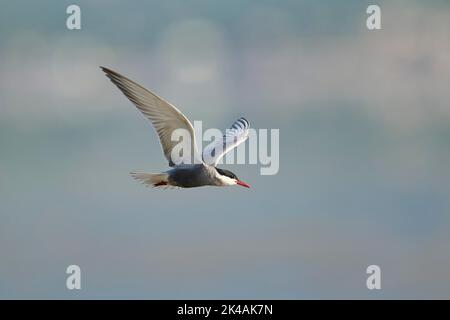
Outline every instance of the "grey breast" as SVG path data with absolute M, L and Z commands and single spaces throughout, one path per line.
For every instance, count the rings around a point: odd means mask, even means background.
M 194 165 L 183 165 L 175 167 L 167 172 L 169 175 L 168 179 L 170 184 L 176 186 L 187 188 L 196 187 L 214 184 L 213 174 L 210 170 L 214 168 L 210 168 L 202 164 L 198 164 Z

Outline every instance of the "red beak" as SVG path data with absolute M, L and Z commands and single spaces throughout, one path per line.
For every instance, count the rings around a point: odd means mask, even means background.
M 249 187 L 251 186 L 246 183 L 242 181 L 238 180 L 237 179 L 237 184 L 244 187 L 249 188 L 251 188 Z

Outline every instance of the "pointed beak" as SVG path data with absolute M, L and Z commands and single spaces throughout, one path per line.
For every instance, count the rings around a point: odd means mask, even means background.
M 251 188 L 249 187 L 251 186 L 246 183 L 242 181 L 238 180 L 237 179 L 237 184 L 244 187 L 249 188 Z

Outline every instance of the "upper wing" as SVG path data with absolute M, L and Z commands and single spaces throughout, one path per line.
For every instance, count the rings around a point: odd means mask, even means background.
M 211 144 L 206 147 L 203 151 L 203 161 L 208 164 L 216 166 L 220 159 L 228 152 L 243 142 L 248 138 L 250 124 L 246 119 L 241 117 L 241 118 L 235 121 L 231 127 L 221 139 L 217 140 L 215 144 Z
M 116 72 L 104 67 L 99 67 L 104 71 L 107 76 L 126 96 L 152 123 L 158 134 L 165 156 L 169 162 L 170 167 L 176 165 L 172 160 L 171 154 L 172 150 L 179 141 L 172 141 L 171 136 L 173 131 L 180 128 L 186 129 L 190 133 L 191 142 L 190 144 L 191 148 L 190 157 L 182 158 L 182 162 L 186 164 L 191 164 L 195 161 L 201 161 L 200 157 L 198 153 L 195 138 L 194 130 L 190 122 L 177 108 L 135 82 L 121 75 Z

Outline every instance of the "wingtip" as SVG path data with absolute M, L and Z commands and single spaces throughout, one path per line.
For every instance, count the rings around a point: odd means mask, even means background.
M 105 73 L 108 74 L 114 74 L 115 72 L 107 67 L 101 66 L 98 67 Z
M 250 128 L 250 123 L 246 118 L 242 117 L 241 117 L 233 123 L 232 128 L 236 128 L 236 126 L 240 127 L 242 129 L 246 129 Z

